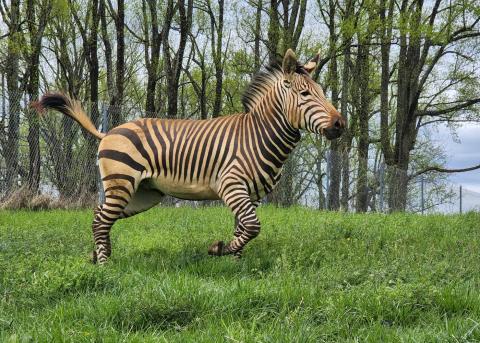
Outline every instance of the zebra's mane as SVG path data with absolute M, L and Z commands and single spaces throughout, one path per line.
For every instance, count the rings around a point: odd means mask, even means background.
M 265 69 L 258 72 L 253 76 L 252 80 L 246 89 L 242 97 L 242 103 L 244 107 L 245 112 L 249 112 L 262 100 L 265 95 L 277 81 L 283 78 L 283 72 L 282 68 L 278 62 L 275 62 L 265 67 Z M 308 73 L 301 64 L 297 64 L 296 73 L 301 74 L 309 75 Z

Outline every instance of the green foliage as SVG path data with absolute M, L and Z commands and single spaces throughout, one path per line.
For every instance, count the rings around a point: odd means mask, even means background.
M 52 12 L 51 14 L 52 18 L 57 18 L 57 20 L 65 20 L 69 19 L 70 13 L 70 6 L 68 1 L 66 0 L 52 0 Z
M 90 223 L 92 218 L 90 211 L 0 212 L 0 342 L 57 341 L 214 342 L 218 341 L 271 342 L 398 342 L 479 341 L 480 337 L 478 323 L 480 315 L 478 241 L 480 215 L 472 213 L 463 216 L 359 215 L 320 212 L 298 208 L 284 209 L 261 207 L 259 213 L 263 226 L 263 233 L 247 247 L 242 261 L 207 256 L 206 248 L 214 239 L 231 237 L 233 221 L 227 208 L 160 208 L 117 223 L 112 231 L 113 257 L 105 267 L 93 266 L 87 260 L 92 247 Z

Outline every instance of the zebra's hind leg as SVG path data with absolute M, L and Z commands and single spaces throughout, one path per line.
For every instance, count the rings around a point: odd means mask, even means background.
M 134 191 L 133 189 L 133 185 L 120 183 L 118 178 L 115 183 L 111 182 L 111 181 L 103 183 L 105 191 L 105 202 L 94 210 L 94 218 L 92 226 L 92 229 L 95 247 L 92 258 L 92 262 L 102 264 L 106 262 L 111 253 L 110 230 L 116 220 L 124 216 L 123 212 L 130 200 Z
M 93 252 L 92 262 L 102 264 L 106 262 L 111 253 L 110 230 L 117 219 L 119 219 L 123 212 L 123 208 L 117 207 L 112 208 L 110 204 L 107 202 L 99 206 L 94 211 L 95 216 L 93 221 L 92 228 L 93 236 L 95 244 L 95 249 Z
M 100 206 L 94 211 L 95 217 L 93 224 L 93 234 L 96 248 L 93 254 L 93 262 L 101 264 L 105 263 L 111 254 L 110 230 L 116 220 L 129 217 L 147 210 L 159 203 L 164 194 L 157 190 L 151 187 L 150 180 L 148 179 L 141 181 L 135 192 L 131 191 L 126 185 L 117 185 L 105 188 L 106 200 L 104 204 Z

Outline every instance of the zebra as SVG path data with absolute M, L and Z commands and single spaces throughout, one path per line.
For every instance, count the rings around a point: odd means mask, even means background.
M 40 113 L 52 109 L 72 118 L 100 141 L 98 149 L 98 163 L 106 200 L 95 209 L 92 227 L 94 242 L 93 263 L 105 264 L 111 254 L 110 229 L 117 220 L 145 211 L 158 204 L 164 195 L 190 200 L 223 200 L 235 216 L 234 238 L 229 242 L 215 241 L 208 249 L 208 254 L 219 256 L 231 254 L 239 258 L 246 244 L 260 233 L 260 222 L 255 211 L 261 199 L 273 190 L 280 179 L 282 168 L 287 158 L 300 140 L 302 130 L 324 135 L 329 140 L 339 137 L 346 125 L 344 118 L 326 98 L 321 87 L 310 77 L 316 68 L 319 58 L 318 54 L 304 65 L 298 63 L 294 52 L 289 48 L 280 63 L 272 64 L 256 74 L 247 88 L 242 100 L 246 112 L 202 120 L 143 118 L 122 124 L 105 133 L 99 132 L 84 111 L 79 102 L 60 92 L 46 93 L 35 105 Z

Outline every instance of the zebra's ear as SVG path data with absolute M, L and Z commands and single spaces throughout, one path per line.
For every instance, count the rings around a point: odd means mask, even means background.
M 311 75 L 314 73 L 317 67 L 320 56 L 320 50 L 315 56 L 314 58 L 313 58 L 309 61 L 303 66 L 306 71 Z
M 291 79 L 297 68 L 297 60 L 295 54 L 292 49 L 288 49 L 284 57 L 282 67 L 286 79 Z

